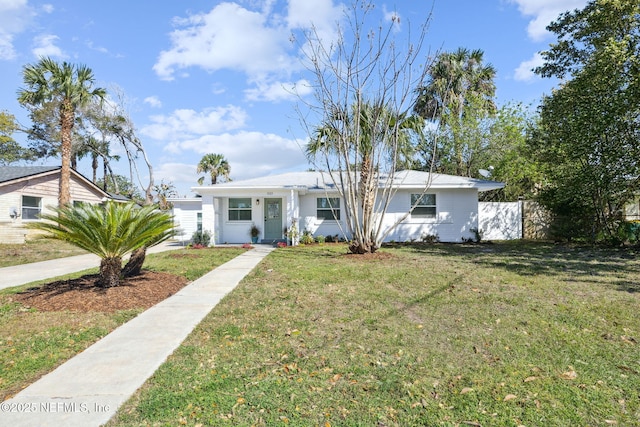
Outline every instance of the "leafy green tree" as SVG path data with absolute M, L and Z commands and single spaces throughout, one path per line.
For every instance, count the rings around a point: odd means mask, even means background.
M 217 183 L 218 177 L 222 177 L 228 181 L 230 180 L 229 176 L 230 172 L 230 166 L 228 162 L 222 154 L 215 154 L 211 153 L 203 156 L 197 166 L 197 173 L 209 173 L 211 180 L 211 184 L 214 185 Z M 202 185 L 204 182 L 205 177 L 200 177 L 197 184 Z
M 103 179 L 98 179 L 95 184 L 104 189 L 109 193 L 112 194 L 125 196 L 140 204 L 144 202 L 144 197 L 139 188 L 130 181 L 128 177 L 117 174 L 108 174 L 106 181 L 106 186 Z
M 173 225 L 171 216 L 151 206 L 140 207 L 133 203 L 124 204 L 111 201 L 101 205 L 84 203 L 76 206 L 67 205 L 54 209 L 56 214 L 44 214 L 40 217 L 45 220 L 29 224 L 30 227 L 50 233 L 54 238 L 68 242 L 101 257 L 99 284 L 104 287 L 120 286 L 122 277 L 122 257 L 143 246 L 149 247 L 165 241 L 173 235 Z
M 31 160 L 33 156 L 32 152 L 26 149 L 13 139 L 13 134 L 19 130 L 19 127 L 13 115 L 5 111 L 0 111 L 0 165 L 7 165 L 22 160 Z
M 437 171 L 462 176 L 470 176 L 475 168 L 474 158 L 482 143 L 481 131 L 485 119 L 495 114 L 496 106 L 494 101 L 495 93 L 495 68 L 489 64 L 484 64 L 484 51 L 460 48 L 453 52 L 443 52 L 437 57 L 434 65 L 430 68 L 427 83 L 416 88 L 417 96 L 414 111 L 425 119 L 439 124 L 438 132 L 432 134 L 436 143 L 433 159 Z
M 18 100 L 24 107 L 36 109 L 50 102 L 57 102 L 60 131 L 61 175 L 59 193 L 59 206 L 70 204 L 70 174 L 72 150 L 72 133 L 75 122 L 77 109 L 86 104 L 93 98 L 104 98 L 106 91 L 101 88 L 93 88 L 94 76 L 90 68 L 83 65 L 73 65 L 66 62 L 60 64 L 49 58 L 41 58 L 38 63 L 26 65 L 23 69 L 23 78 L 26 88 L 20 89 L 18 93 Z
M 542 101 L 539 133 L 533 142 L 543 163 L 548 182 L 542 190 L 539 200 L 555 213 L 557 220 L 557 231 L 562 237 L 615 241 L 622 220 L 625 204 L 639 188 L 640 165 L 638 161 L 640 154 L 640 103 L 640 4 L 634 0 L 591 0 L 584 9 L 562 14 L 549 28 L 559 39 L 547 51 L 542 53 L 545 63 L 534 71 L 545 77 L 557 77 L 563 79 L 561 86 Z
M 507 104 L 499 109 L 495 116 L 488 120 L 486 141 L 477 157 L 477 166 L 490 172 L 489 178 L 506 184 L 503 189 L 482 193 L 481 198 L 486 201 L 516 201 L 520 199 L 531 199 L 536 197 L 539 186 L 544 180 L 539 162 L 529 143 L 530 139 L 538 126 L 538 116 L 520 104 Z M 474 178 L 487 178 L 479 174 L 479 168 L 474 168 Z

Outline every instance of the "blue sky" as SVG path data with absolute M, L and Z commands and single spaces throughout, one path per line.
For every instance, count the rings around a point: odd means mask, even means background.
M 341 16 L 341 4 L 336 0 L 247 0 L 226 1 L 185 0 L 164 2 L 136 0 L 87 1 L 59 0 L 0 0 L 0 109 L 14 114 L 23 125 L 30 125 L 25 110 L 16 102 L 16 92 L 22 85 L 22 67 L 42 56 L 89 66 L 95 74 L 97 85 L 124 96 L 127 108 L 153 164 L 155 181 L 173 182 L 181 196 L 190 195 L 189 188 L 197 184 L 196 164 L 205 153 L 222 153 L 228 160 L 235 180 L 294 170 L 303 170 L 308 167 L 301 148 L 306 136 L 300 126 L 295 107 L 299 102 L 287 88 L 299 85 L 309 78 L 295 47 L 289 40 L 291 33 L 308 27 L 311 22 L 328 32 Z M 584 7 L 588 0 L 434 0 L 396 0 L 392 2 L 374 1 L 382 20 L 384 13 L 395 10 L 401 19 L 401 31 L 424 22 L 433 6 L 426 43 L 431 50 L 480 49 L 485 52 L 485 60 L 497 69 L 496 83 L 498 103 L 519 102 L 535 106 L 543 94 L 549 93 L 555 82 L 534 76 L 529 70 L 539 62 L 538 53 L 555 40 L 544 28 L 562 12 Z M 89 160 L 80 162 L 79 171 L 90 177 Z M 125 162 L 120 161 L 119 173 L 128 174 Z M 54 165 L 60 160 L 50 159 L 39 163 Z

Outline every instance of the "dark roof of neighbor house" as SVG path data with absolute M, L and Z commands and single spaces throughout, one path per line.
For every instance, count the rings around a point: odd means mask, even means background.
M 0 166 L 0 185 L 14 181 L 44 174 L 48 174 L 58 172 L 61 168 L 61 166 Z M 72 169 L 72 173 L 81 179 L 88 185 L 92 186 L 100 192 L 112 199 L 118 201 L 122 201 L 129 200 L 122 196 L 118 196 L 112 195 L 104 191 L 90 180 L 78 172 Z
M 62 168 L 59 166 L 0 166 L 0 183 L 28 177 L 31 176 L 53 171 Z

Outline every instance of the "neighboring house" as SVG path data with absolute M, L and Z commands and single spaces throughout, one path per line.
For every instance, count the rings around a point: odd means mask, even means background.
M 202 201 L 200 227 L 211 232 L 215 243 L 241 243 L 250 241 L 249 228 L 255 224 L 260 230 L 260 240 L 270 242 L 284 238 L 285 229 L 295 223 L 300 233 L 306 229 L 314 235 L 348 237 L 347 233 L 345 205 L 329 175 L 321 172 L 297 172 L 207 186 L 193 187 L 192 191 L 202 196 L 201 199 L 182 199 L 192 203 L 189 209 L 181 207 L 175 209 L 175 203 L 181 199 L 172 199 L 176 220 L 188 233 L 194 228 L 186 228 L 186 217 L 192 223 L 198 220 L 197 201 Z M 473 230 L 478 228 L 478 193 L 504 187 L 503 183 L 439 174 L 431 175 L 427 172 L 411 171 L 397 171 L 392 188 L 396 191 L 384 219 L 384 226 L 389 227 L 408 212 L 413 202 L 418 200 L 429 182 L 428 188 L 416 209 L 387 236 L 386 241 L 403 241 L 419 240 L 424 236 L 437 236 L 442 242 L 458 242 L 475 237 Z
M 0 171 L 0 243 L 23 243 L 28 233 L 24 225 L 29 222 L 38 221 L 38 215 L 47 212 L 51 212 L 49 208 L 58 204 L 59 181 L 61 166 L 1 166 Z M 70 193 L 72 202 L 80 202 L 99 203 L 109 198 L 109 195 L 89 180 L 74 170 L 71 171 Z

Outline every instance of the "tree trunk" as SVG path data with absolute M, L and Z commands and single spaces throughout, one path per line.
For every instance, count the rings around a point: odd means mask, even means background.
M 70 186 L 72 146 L 71 136 L 72 134 L 74 114 L 73 108 L 69 100 L 63 100 L 60 110 L 61 138 L 61 174 L 59 184 L 59 189 L 58 202 L 60 208 L 71 203 L 70 190 Z
M 374 243 L 370 242 L 363 242 L 353 241 L 349 246 L 349 251 L 354 254 L 358 254 L 360 255 L 368 253 L 375 253 L 378 248 Z
M 100 269 L 100 274 L 99 285 L 105 288 L 114 287 L 120 285 L 121 276 L 122 270 L 122 261 L 120 257 L 113 257 L 111 258 L 105 258 L 101 260 Z
M 92 182 L 95 184 L 97 181 L 97 170 L 99 166 L 97 153 L 93 152 L 92 153 L 92 173 L 93 171 L 92 178 Z
M 141 274 L 141 270 L 146 257 L 146 247 L 144 246 L 140 248 L 133 251 L 131 255 L 129 260 L 125 266 L 123 270 L 123 277 L 129 277 L 136 276 Z

